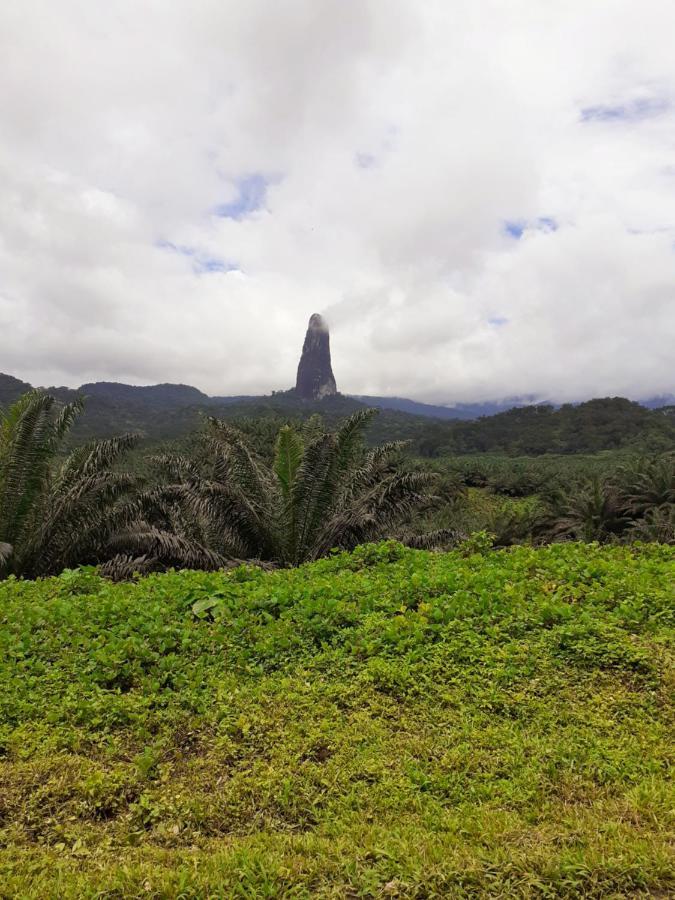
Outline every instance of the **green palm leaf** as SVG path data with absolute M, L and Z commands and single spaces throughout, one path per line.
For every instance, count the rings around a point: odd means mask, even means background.
M 274 464 L 274 470 L 279 482 L 284 497 L 288 502 L 290 500 L 296 476 L 302 461 L 304 446 L 301 436 L 290 426 L 283 426 L 277 436 Z

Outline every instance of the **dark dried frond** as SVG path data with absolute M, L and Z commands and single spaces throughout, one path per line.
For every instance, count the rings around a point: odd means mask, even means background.
M 117 534 L 110 540 L 109 547 L 121 554 L 130 555 L 134 552 L 147 558 L 155 560 L 163 566 L 170 566 L 182 568 L 215 570 L 224 566 L 227 560 L 217 553 L 183 536 L 162 530 L 146 523 L 139 523 L 125 531 Z
M 455 529 L 446 528 L 419 534 L 413 534 L 404 532 L 395 539 L 412 549 L 435 550 L 443 550 L 454 546 L 467 539 L 468 535 L 465 533 Z

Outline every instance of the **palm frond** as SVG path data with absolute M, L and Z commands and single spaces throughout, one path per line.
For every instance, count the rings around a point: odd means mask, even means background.
M 227 423 L 211 417 L 209 422 L 213 444 L 220 453 L 224 468 L 221 473 L 225 479 L 230 478 L 240 486 L 247 497 L 250 508 L 262 511 L 267 511 L 271 484 L 270 476 L 259 461 L 255 457 L 242 432 Z
M 145 555 L 135 556 L 121 553 L 114 556 L 99 566 L 99 574 L 103 577 L 118 582 L 131 580 L 134 576 L 147 574 L 162 567 L 158 561 Z
M 553 539 L 572 539 L 588 541 L 605 541 L 614 535 L 618 535 L 626 528 L 628 521 L 620 493 L 614 484 L 595 476 L 570 492 L 566 493 L 560 492 L 553 501 L 552 507 L 550 533 Z
M 285 426 L 280 429 L 277 439 L 274 466 L 274 470 L 280 484 L 284 498 L 289 501 L 297 473 L 302 461 L 304 446 L 301 436 L 290 426 Z
M 69 432 L 79 415 L 83 412 L 84 408 L 85 402 L 83 397 L 78 397 L 73 401 L 63 405 L 54 422 L 52 437 L 53 447 L 56 448 L 62 440 Z
M 121 457 L 135 445 L 136 438 L 130 435 L 94 442 L 70 452 L 66 458 L 59 462 L 61 445 L 83 407 L 82 399 L 63 405 L 58 404 L 55 398 L 41 391 L 29 392 L 10 408 L 0 423 L 0 541 L 13 545 L 12 555 L 4 565 L 16 573 L 31 577 L 60 571 L 64 567 L 92 561 L 99 561 L 112 534 L 130 521 L 125 511 L 125 500 L 138 489 L 138 479 L 114 468 Z
M 379 410 L 375 408 L 368 408 L 357 412 L 348 418 L 335 434 L 335 440 L 337 451 L 335 459 L 335 463 L 339 469 L 343 471 L 349 468 L 361 454 L 363 449 L 363 434 L 369 423 L 379 414 Z
M 622 467 L 616 472 L 616 481 L 625 498 L 627 510 L 635 516 L 643 516 L 649 511 L 667 505 L 675 505 L 675 455 L 670 454 L 650 459 L 640 458 L 632 466 Z
M 6 564 L 9 560 L 13 552 L 13 547 L 10 543 L 0 541 L 0 572 Z
M 174 454 L 159 454 L 147 458 L 147 461 L 163 475 L 173 480 L 178 481 L 185 478 L 193 478 L 199 476 L 199 469 L 196 461 L 187 457 Z
M 654 542 L 671 545 L 675 544 L 675 505 L 665 505 L 648 510 L 644 517 L 635 522 L 629 532 L 630 539 L 639 541 Z
M 403 532 L 396 537 L 399 542 L 413 549 L 432 550 L 445 549 L 456 545 L 467 538 L 468 535 L 455 529 L 445 528 L 419 534 L 407 532 Z
M 296 531 L 294 545 L 288 549 L 288 562 L 295 564 L 305 559 L 312 558 L 310 547 L 314 536 L 321 523 L 330 512 L 334 493 L 336 442 L 334 435 L 326 434 L 316 440 L 305 448 L 302 461 L 296 475 L 293 500 L 295 508 Z
M 95 441 L 73 451 L 61 468 L 61 482 L 66 483 L 73 483 L 76 479 L 81 479 L 111 468 L 117 461 L 135 447 L 139 440 L 139 435 L 133 434 L 126 434 L 121 436 Z
M 314 413 L 302 424 L 301 431 L 302 440 L 305 445 L 312 443 L 325 433 L 323 419 L 319 414 Z
M 180 535 L 159 529 L 146 523 L 140 523 L 114 536 L 109 545 L 113 549 L 127 555 L 134 551 L 148 559 L 152 559 L 165 566 L 170 565 L 182 568 L 207 569 L 217 569 L 226 564 L 226 559 L 219 554 L 203 546 Z
M 49 476 L 49 463 L 54 453 L 52 410 L 55 403 L 54 398 L 40 391 L 32 391 L 20 398 L 10 409 L 4 418 L 2 426 L 2 451 L 0 485 L 0 536 L 5 540 L 14 543 L 27 515 Z

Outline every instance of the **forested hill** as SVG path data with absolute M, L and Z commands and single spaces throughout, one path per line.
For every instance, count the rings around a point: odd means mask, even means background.
M 567 404 L 558 409 L 544 405 L 515 408 L 505 412 L 473 421 L 439 425 L 429 427 L 418 449 L 424 456 L 435 456 L 447 453 L 506 453 L 516 455 L 536 455 L 547 453 L 595 452 L 602 450 L 625 448 L 657 450 L 672 448 L 675 444 L 675 406 L 651 410 L 624 398 L 593 399 L 577 405 Z
M 135 432 L 152 441 L 178 439 L 198 428 L 206 415 L 222 418 L 304 418 L 318 411 L 331 424 L 365 406 L 361 402 L 339 394 L 319 401 L 302 401 L 292 391 L 278 392 L 268 396 L 228 396 L 211 397 L 191 386 L 179 384 L 161 384 L 149 386 L 135 386 L 113 382 L 86 383 L 75 389 L 64 387 L 46 387 L 46 391 L 65 403 L 83 395 L 86 401 L 85 410 L 72 432 L 78 440 L 111 436 L 126 432 Z M 30 384 L 0 372 L 0 407 L 5 407 L 31 388 Z M 391 413 L 391 428 L 413 433 L 420 417 Z M 408 429 L 395 423 L 400 419 L 409 419 L 412 424 Z
M 547 405 L 523 406 L 471 420 L 447 420 L 414 414 L 398 409 L 383 409 L 371 429 L 372 442 L 399 439 L 411 440 L 413 452 L 432 457 L 445 454 L 504 453 L 518 455 L 587 452 L 609 449 L 663 450 L 675 447 L 675 405 L 652 409 L 622 398 L 605 398 L 557 408 Z M 330 425 L 368 404 L 341 394 L 315 401 L 302 401 L 290 390 L 259 397 L 210 397 L 190 385 L 164 384 L 140 387 L 110 382 L 84 384 L 78 390 L 62 387 L 47 388 L 60 400 L 67 401 L 83 394 L 86 398 L 85 412 L 74 429 L 74 436 L 79 441 L 129 432 L 141 433 L 150 442 L 179 439 L 200 427 L 206 414 L 228 419 L 268 419 L 276 421 L 302 419 L 319 412 Z M 5 407 L 30 389 L 30 385 L 11 376 L 0 374 L 0 406 Z
M 0 373 L 0 408 L 5 407 L 13 402 L 25 392 L 31 390 L 31 385 L 12 376 Z

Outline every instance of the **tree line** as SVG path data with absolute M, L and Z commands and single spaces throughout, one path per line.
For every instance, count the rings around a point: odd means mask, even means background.
M 294 566 L 327 555 L 333 548 L 350 549 L 363 543 L 391 537 L 417 547 L 448 547 L 469 535 L 472 523 L 455 514 L 459 500 L 471 484 L 470 472 L 445 476 L 405 456 L 403 441 L 389 441 L 372 448 L 364 436 L 377 411 L 361 409 L 329 431 L 318 415 L 296 424 L 254 420 L 237 425 L 210 417 L 187 453 L 157 453 L 145 458 L 143 469 L 128 463 L 139 438 L 129 435 L 95 441 L 66 451 L 68 436 L 83 408 L 82 399 L 63 404 L 44 391 L 31 391 L 22 396 L 0 418 L 0 576 L 36 577 L 84 564 L 100 565 L 102 572 L 116 578 L 169 567 L 215 569 L 247 560 L 275 566 Z M 488 524 L 496 546 L 528 540 L 657 540 L 671 543 L 675 538 L 675 461 L 669 453 L 627 464 L 606 477 L 597 474 L 565 485 L 538 485 L 539 503 L 499 511 Z
M 431 458 L 449 454 L 501 453 L 531 456 L 552 453 L 565 454 L 588 453 L 625 448 L 661 453 L 675 446 L 675 406 L 651 410 L 622 397 L 595 399 L 579 404 L 566 404 L 557 409 L 549 405 L 536 405 L 516 408 L 490 416 L 468 421 L 430 423 L 415 439 L 420 455 Z

